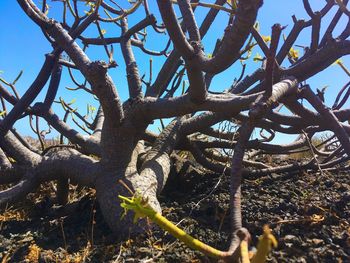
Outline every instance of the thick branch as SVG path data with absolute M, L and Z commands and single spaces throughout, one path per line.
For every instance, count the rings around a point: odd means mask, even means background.
M 172 4 L 171 0 L 157 0 L 158 5 L 160 13 L 161 13 L 162 19 L 166 27 L 168 33 L 177 51 L 185 58 L 191 58 L 194 54 L 194 50 L 192 46 L 188 42 L 179 24 L 174 10 Z
M 204 54 L 201 55 L 201 59 L 200 64 L 202 69 L 206 72 L 214 73 L 218 73 L 224 70 L 233 64 L 236 60 L 240 58 L 240 50 L 249 35 L 254 24 L 256 19 L 258 9 L 263 2 L 259 0 L 249 0 L 247 1 L 239 1 L 237 11 L 234 20 L 233 24 L 228 26 L 225 30 L 225 33 L 222 40 L 222 43 L 216 55 L 211 59 L 205 59 Z
M 26 147 L 9 131 L 8 133 L 1 138 L 0 142 L 0 146 L 9 156 L 13 158 L 19 163 L 27 165 L 32 166 L 39 162 L 42 158 L 40 155 L 31 151 Z
M 57 151 L 52 151 L 37 164 L 33 167 L 28 169 L 27 172 L 19 183 L 8 189 L 0 192 L 0 206 L 7 203 L 11 204 L 25 197 L 29 193 L 37 189 L 40 183 L 47 181 L 65 178 L 70 178 L 75 183 L 86 186 L 93 187 L 95 182 L 96 177 L 99 173 L 99 167 L 97 162 L 91 158 L 83 155 L 72 149 L 67 150 Z
M 291 75 L 295 76 L 299 81 L 303 81 L 328 67 L 336 60 L 341 57 L 350 53 L 350 40 L 335 40 L 332 42 L 327 44 L 305 60 L 290 68 L 283 71 L 282 70 L 282 74 Z

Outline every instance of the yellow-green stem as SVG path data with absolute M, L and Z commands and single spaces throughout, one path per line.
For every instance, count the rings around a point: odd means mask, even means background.
M 210 246 L 191 236 L 154 210 L 148 205 L 147 200 L 144 200 L 137 192 L 133 197 L 129 198 L 119 195 L 119 197 L 122 201 L 121 206 L 125 209 L 125 213 L 129 210 L 135 211 L 134 224 L 138 218 L 147 217 L 161 228 L 168 232 L 176 238 L 184 243 L 191 248 L 199 251 L 210 257 L 222 259 L 228 259 L 232 257 L 232 251 L 221 251 Z M 252 263 L 262 263 L 266 262 L 267 257 L 272 247 L 277 247 L 277 242 L 275 238 L 271 233 L 271 231 L 268 226 L 264 226 L 264 232 L 259 241 L 257 252 L 252 259 Z M 247 240 L 242 240 L 239 247 L 240 257 L 242 263 L 250 263 L 248 252 L 248 244 Z
M 184 231 L 175 225 L 167 219 L 147 205 L 138 204 L 135 200 L 138 198 L 134 198 L 134 200 L 120 196 L 119 198 L 126 202 L 129 202 L 129 204 L 122 204 L 123 207 L 127 209 L 131 209 L 135 211 L 136 218 L 147 216 L 151 221 L 155 223 L 164 230 L 168 232 L 176 238 L 183 242 L 188 246 L 193 249 L 197 250 L 211 257 L 218 258 L 223 258 L 228 256 L 228 252 L 218 250 L 204 243 L 188 234 Z M 133 204 L 130 202 L 134 202 Z

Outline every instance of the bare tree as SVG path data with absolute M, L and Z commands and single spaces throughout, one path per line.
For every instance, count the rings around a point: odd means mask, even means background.
M 31 0 L 16 0 L 24 12 L 41 30 L 53 47 L 36 78 L 21 97 L 17 94 L 14 83 L 0 84 L 0 97 L 3 109 L 0 125 L 0 184 L 14 184 L 0 193 L 0 204 L 14 203 L 37 189 L 42 182 L 58 180 L 57 200 L 62 204 L 66 204 L 69 182 L 95 188 L 98 202 L 106 222 L 115 233 L 124 234 L 131 228 L 138 230 L 132 224 L 132 215 L 128 215 L 126 221 L 120 222 L 121 209 L 118 194 L 129 195 L 126 185 L 133 191 L 140 191 L 155 210 L 162 212 L 157 197 L 166 183 L 171 167 L 171 156 L 181 151 L 189 151 L 198 163 L 209 170 L 230 175 L 231 244 L 227 255 L 235 255 L 241 240 L 249 238 L 249 232 L 242 226 L 241 203 L 241 176 L 257 177 L 274 172 L 292 172 L 302 170 L 328 170 L 348 161 L 350 156 L 349 125 L 345 123 L 350 117 L 350 109 L 342 109 L 350 94 L 349 83 L 345 84 L 332 107 L 326 107 L 323 98 L 324 90 L 315 93 L 307 83 L 308 79 L 325 69 L 340 58 L 350 53 L 350 15 L 346 1 L 327 0 L 321 10 L 314 11 L 307 0 L 302 1 L 310 20 L 300 20 L 293 16 L 294 26 L 279 46 L 283 26 L 276 24 L 272 27 L 270 45 L 260 34 L 255 26 L 256 19 L 262 0 L 229 1 L 217 0 L 213 4 L 195 0 L 157 0 L 163 23 L 157 22 L 146 0 L 134 0 L 126 10 L 119 6 L 116 1 L 98 0 L 85 1 L 91 9 L 84 13 L 78 0 L 55 0 L 63 3 L 62 22 L 48 18 L 46 0 L 40 8 Z M 67 69 L 77 87 L 95 95 L 101 104 L 92 123 L 65 102 L 61 101 L 67 114 L 61 118 L 54 113 L 52 106 L 59 88 L 63 67 Z M 14 122 L 27 116 L 37 119 L 33 129 L 42 140 L 42 132 L 38 126 L 39 120 L 44 120 L 66 139 L 48 148 L 43 140 L 39 150 L 26 142 L 13 128 Z M 247 75 L 244 66 L 232 85 L 219 93 L 210 91 L 212 79 L 235 63 L 244 60 L 254 46 L 258 46 L 264 54 L 261 67 Z M 110 45 L 119 46 L 125 63 L 129 99 L 122 102 L 108 70 L 117 66 Z M 210 57 L 205 54 L 202 41 L 219 12 L 229 12 L 228 24 L 221 29 L 223 34 Z M 290 154 L 311 149 L 314 154 L 310 159 L 282 167 L 255 161 L 267 154 Z M 152 61 L 150 65 L 149 80 L 141 76 L 133 52 L 136 48 L 148 55 L 166 57 L 156 77 L 152 76 Z M 169 40 L 164 50 L 159 51 L 149 50 L 145 45 L 145 27 L 160 33 L 168 32 Z M 311 27 L 310 44 L 301 57 L 293 53 L 293 47 L 301 32 Z M 109 60 L 91 61 L 86 52 L 88 48 L 95 45 L 103 47 Z M 299 134 L 299 139 L 289 144 L 279 145 L 271 143 L 276 133 Z M 174 118 L 158 135 L 146 130 L 153 121 L 161 118 Z M 332 131 L 333 137 L 313 146 L 312 136 L 321 131 Z M 65 122 L 70 112 L 78 119 L 77 124 L 90 134 L 83 135 Z M 102 27 L 103 23 L 113 23 L 120 34 L 115 37 L 105 37 Z M 320 31 L 322 19 L 332 9 L 337 9 L 323 36 Z M 335 36 L 333 32 L 342 15 L 349 20 L 340 35 Z M 128 26 L 128 18 L 144 9 L 144 18 L 132 26 Z M 199 6 L 207 11 L 204 21 L 198 26 L 194 13 Z M 83 37 L 86 28 L 97 26 L 98 38 Z M 49 85 L 43 102 L 33 102 L 49 80 Z M 79 70 L 86 81 L 81 84 L 72 75 Z M 189 82 L 188 88 L 182 86 L 185 73 Z M 289 115 L 278 112 L 283 106 L 290 111 Z M 301 100 L 306 100 L 314 109 L 307 108 Z M 251 138 L 254 130 L 260 131 L 260 135 Z M 282 66 L 282 62 L 289 59 L 289 66 Z M 233 156 L 227 154 L 232 148 Z

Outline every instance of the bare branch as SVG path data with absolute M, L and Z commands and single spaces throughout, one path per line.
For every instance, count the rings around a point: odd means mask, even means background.
M 134 56 L 131 46 L 131 42 L 129 38 L 126 34 L 128 31 L 128 26 L 127 22 L 125 18 L 124 17 L 121 21 L 122 30 L 123 34 L 123 40 L 121 43 L 121 48 L 124 59 L 125 60 L 127 77 L 129 90 L 129 97 L 131 98 L 135 98 L 142 97 L 141 82 L 137 65 Z
M 194 51 L 193 47 L 189 44 L 177 20 L 174 9 L 173 8 L 171 0 L 157 0 L 158 6 L 164 23 L 167 29 L 167 31 L 170 37 L 174 44 L 174 46 L 181 55 L 185 58 L 190 58 L 194 55 Z

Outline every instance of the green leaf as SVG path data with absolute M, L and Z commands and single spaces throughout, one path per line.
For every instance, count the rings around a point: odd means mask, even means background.
M 256 21 L 254 25 L 254 27 L 258 32 L 260 29 L 260 25 L 258 21 Z
M 138 219 L 143 218 L 147 215 L 144 214 L 145 209 L 150 209 L 140 193 L 138 192 L 137 192 L 130 198 L 124 196 L 118 195 L 119 199 L 122 201 L 120 205 L 124 209 L 124 213 L 122 215 L 122 219 L 127 214 L 128 210 L 133 210 L 135 214 L 134 215 L 133 221 L 134 225 L 138 220 Z
M 165 127 L 164 123 L 162 119 L 160 119 L 160 123 L 163 131 L 165 128 Z
M 181 94 L 182 96 L 185 92 L 185 89 L 186 83 L 184 79 L 183 81 L 182 85 L 183 83 L 182 88 Z
M 262 61 L 263 59 L 263 57 L 258 53 L 256 53 L 255 57 L 253 59 L 254 62 Z
M 262 36 L 262 38 L 264 41 L 265 42 L 270 42 L 271 40 L 271 36 Z
M 45 8 L 46 10 L 44 14 L 47 15 L 48 15 L 50 7 L 47 3 Z
M 331 65 L 339 65 L 343 63 L 344 62 L 340 59 L 338 59 Z
M 0 81 L 4 83 L 5 85 L 10 86 L 10 85 L 11 84 L 2 78 L 0 78 Z
M 19 80 L 23 73 L 23 70 L 21 70 L 17 77 L 15 79 L 12 83 L 14 86 L 18 80 Z
M 67 104 L 70 105 L 71 105 L 75 103 L 76 101 L 75 97 L 74 99 L 73 99 Z
M 289 51 L 289 56 L 294 59 L 295 59 L 295 60 L 299 58 L 299 50 L 297 50 L 292 47 Z

